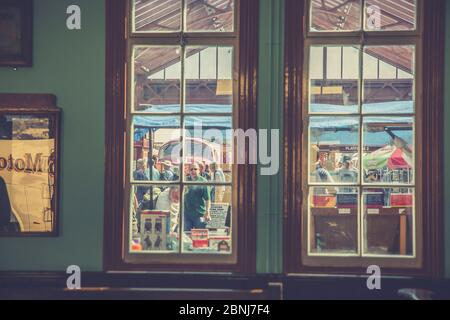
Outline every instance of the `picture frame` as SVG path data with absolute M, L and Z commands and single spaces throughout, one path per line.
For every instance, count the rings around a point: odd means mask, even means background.
M 0 94 L 0 237 L 52 237 L 58 235 L 59 205 L 59 175 L 60 125 L 61 111 L 56 105 L 56 97 L 52 95 L 40 94 Z
M 0 0 L 0 67 L 32 67 L 33 27 L 33 0 Z

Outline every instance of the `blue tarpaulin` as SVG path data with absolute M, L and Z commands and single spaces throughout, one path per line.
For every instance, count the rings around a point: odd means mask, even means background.
M 224 129 L 230 129 L 233 127 L 232 122 L 232 116 L 196 116 L 195 113 L 204 113 L 211 114 L 218 113 L 222 114 L 231 113 L 232 107 L 231 105 L 186 105 L 185 110 L 186 113 L 191 113 L 194 115 L 185 115 L 185 127 L 188 128 L 201 127 L 205 129 L 211 128 Z M 135 127 L 144 127 L 156 129 L 163 128 L 180 128 L 180 117 L 175 115 L 159 116 L 144 115 L 146 116 L 135 116 L 133 119 L 133 123 Z M 165 113 L 180 113 L 180 105 L 160 105 L 158 106 L 153 106 L 147 109 L 146 112 Z
M 310 142 L 317 144 L 327 144 L 331 143 L 351 145 L 357 145 L 359 140 L 359 116 L 343 116 L 337 115 L 335 116 L 311 116 L 310 123 L 310 129 L 312 133 L 310 136 Z M 389 102 L 364 105 L 363 109 L 364 113 L 364 120 L 363 124 L 370 125 L 374 125 L 379 124 L 383 127 L 389 128 L 393 134 L 405 140 L 408 144 L 412 144 L 413 138 L 413 129 L 402 130 L 396 129 L 396 125 L 402 126 L 413 124 L 413 117 L 391 116 L 385 116 L 389 114 L 404 114 L 413 113 L 414 107 L 413 102 L 409 101 L 401 101 L 399 102 Z M 369 146 L 377 146 L 390 144 L 391 136 L 384 131 L 371 131 L 363 133 L 364 145 Z M 321 113 L 343 112 L 343 106 L 319 104 L 312 104 L 311 108 L 314 112 Z
M 316 132 L 310 137 L 312 143 L 336 142 L 336 143 L 354 145 L 358 144 L 359 134 L 358 135 L 359 121 L 359 117 L 350 115 L 346 116 L 337 115 L 335 116 L 311 116 L 310 125 L 310 129 Z M 399 102 L 389 102 L 364 105 L 364 111 L 366 114 L 364 123 L 367 124 L 396 124 L 411 124 L 412 117 L 386 116 L 388 114 L 407 114 L 413 112 L 413 102 L 409 101 L 401 101 Z M 194 115 L 185 115 L 185 126 L 188 130 L 201 125 L 203 129 L 214 128 L 225 130 L 232 128 L 232 116 L 196 116 Z M 136 116 L 132 119 L 135 127 L 143 127 L 156 130 L 163 128 L 180 128 L 180 117 L 171 115 L 163 116 L 154 116 L 147 115 L 143 116 Z M 204 105 L 186 105 L 185 112 L 194 113 L 219 114 L 230 113 L 232 109 L 232 105 L 220 105 L 206 104 Z M 385 131 L 366 133 L 364 141 L 365 145 L 384 145 L 390 142 L 390 136 Z M 324 104 L 311 104 L 311 110 L 320 113 L 325 113 L 342 112 L 343 106 Z M 148 107 L 146 112 L 165 113 L 180 113 L 180 105 L 160 105 Z M 412 130 L 392 130 L 393 133 L 412 144 L 413 134 Z

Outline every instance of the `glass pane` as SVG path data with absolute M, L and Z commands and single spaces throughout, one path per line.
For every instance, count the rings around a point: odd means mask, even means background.
M 177 32 L 181 31 L 181 18 L 182 0 L 133 0 L 133 32 Z
M 211 47 L 188 47 L 186 51 L 185 76 L 186 82 L 186 101 L 185 112 L 190 113 L 232 113 L 233 95 L 233 81 L 232 77 L 233 69 L 233 47 L 221 47 L 213 46 Z
M 131 231 L 131 240 L 130 247 L 131 252 L 159 252 L 163 251 L 178 252 L 179 242 L 179 223 L 180 201 L 180 194 L 178 186 L 133 186 L 132 193 L 130 213 Z
M 310 183 L 329 184 L 343 183 L 348 184 L 357 184 L 359 181 L 359 156 L 358 152 L 359 130 L 359 118 L 355 117 L 310 117 L 309 153 L 310 157 L 309 168 Z
M 195 0 L 187 0 L 186 3 L 187 8 L 186 11 L 186 30 L 189 32 L 233 32 L 234 28 L 234 10 L 235 0 L 205 0 L 201 1 Z
M 370 31 L 391 31 L 414 30 L 416 29 L 416 0 L 410 0 L 394 1 L 390 0 L 365 0 L 365 30 Z
M 414 205 L 414 190 L 410 188 L 382 188 L 364 189 L 363 199 L 364 211 L 364 234 L 365 240 L 364 254 L 387 255 L 413 255 Z
M 312 0 L 310 19 L 310 31 L 317 31 L 332 32 L 343 31 L 356 31 L 361 30 L 361 0 Z
M 186 181 L 194 181 L 198 183 L 213 182 L 221 183 L 226 182 L 231 182 L 232 178 L 232 174 L 233 146 L 232 117 L 194 117 L 190 116 L 185 118 L 185 131 L 183 157 L 184 157 L 185 175 Z M 195 168 L 191 168 L 193 164 Z
M 310 252 L 314 253 L 343 254 L 354 254 L 357 252 L 358 234 L 357 230 L 358 220 L 358 188 L 344 188 L 336 186 L 330 186 L 328 187 L 318 187 L 310 188 L 310 217 L 309 234 Z
M 365 183 L 376 184 L 376 183 L 387 184 L 414 184 L 414 119 L 411 117 L 364 117 L 363 124 L 364 129 L 363 133 L 364 153 L 363 161 L 364 179 Z
M 414 113 L 414 102 L 415 96 L 414 91 L 415 69 L 415 50 L 414 46 L 370 46 L 364 48 L 363 74 L 364 96 L 363 113 L 395 114 L 410 113 Z
M 315 46 L 310 48 L 310 61 L 309 65 L 310 71 L 310 113 L 357 113 L 359 101 L 359 48 L 350 46 Z
M 134 129 L 133 144 L 132 175 L 133 181 L 178 181 L 180 178 L 180 138 L 181 134 L 179 118 L 174 117 L 152 116 L 133 116 L 133 131 Z
M 219 191 L 210 186 L 202 185 L 191 185 L 184 187 L 183 226 L 184 226 L 183 247 L 183 253 L 229 254 L 232 252 L 232 236 L 231 232 L 232 224 L 232 187 L 223 187 L 220 201 L 212 195 L 214 192 L 217 197 Z
M 134 111 L 141 112 L 164 113 L 176 113 L 180 112 L 180 99 L 181 67 L 180 57 L 181 51 L 180 47 L 162 47 L 140 46 L 134 48 L 134 67 L 133 71 L 134 83 L 134 98 L 133 105 Z
M 30 112 L 25 112 L 21 115 L 5 114 L 3 110 L 0 119 L 0 233 L 13 235 L 33 233 L 38 233 L 42 236 L 55 231 L 57 191 L 55 182 L 57 181 L 57 153 L 55 153 L 58 139 L 56 128 L 58 123 L 54 115 L 34 115 Z

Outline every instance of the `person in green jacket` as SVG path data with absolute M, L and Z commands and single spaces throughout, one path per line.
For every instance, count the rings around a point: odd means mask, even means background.
M 211 202 L 210 187 L 203 185 L 191 185 L 187 187 L 184 200 L 184 231 L 190 231 L 193 229 L 205 229 L 208 221 L 211 221 L 210 212 Z M 191 165 L 187 181 L 193 182 L 197 182 L 200 184 L 205 183 L 208 181 L 200 175 L 200 166 L 196 163 Z

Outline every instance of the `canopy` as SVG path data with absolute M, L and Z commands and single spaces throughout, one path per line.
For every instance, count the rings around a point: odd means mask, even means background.
M 368 114 L 406 114 L 414 112 L 414 101 L 391 101 L 389 102 L 363 104 L 363 113 Z M 312 103 L 310 107 L 311 112 L 318 113 L 341 113 L 346 112 L 351 113 L 358 113 L 358 105 L 343 105 L 321 104 L 316 104 Z
M 232 105 L 228 104 L 186 104 L 185 107 L 185 113 L 206 113 L 210 114 L 221 113 L 232 113 Z M 181 108 L 179 104 L 161 105 L 142 105 L 141 103 L 140 107 L 145 107 L 145 112 L 162 113 L 179 113 Z
M 185 112 L 193 114 L 191 115 L 185 115 L 185 128 L 192 129 L 201 125 L 203 129 L 213 128 L 216 129 L 232 129 L 233 125 L 231 113 L 232 113 L 232 105 L 217 105 L 210 104 L 206 105 L 185 105 Z M 167 117 L 159 115 L 157 116 L 149 115 L 135 116 L 133 119 L 133 123 L 135 127 L 144 127 L 156 129 L 167 128 L 180 128 L 180 117 L 171 115 L 169 113 L 180 113 L 180 105 L 159 105 L 157 106 L 152 106 L 147 108 L 146 112 L 163 113 L 168 113 Z M 196 116 L 195 113 L 211 114 L 211 116 Z M 214 116 L 214 114 L 230 114 L 230 116 Z
M 391 137 L 386 131 L 389 130 L 397 136 L 410 143 L 413 141 L 412 117 L 399 117 L 385 116 L 389 114 L 405 114 L 412 113 L 414 106 L 412 101 L 400 101 L 398 102 L 390 102 L 370 104 L 364 105 L 364 124 L 369 128 L 364 134 L 364 146 L 380 146 L 389 144 Z M 310 128 L 312 132 L 310 139 L 312 143 L 321 144 L 338 144 L 357 145 L 359 140 L 359 116 L 352 115 L 344 116 L 319 116 L 311 116 L 310 123 Z M 357 112 L 357 107 L 355 110 L 345 109 L 347 106 L 332 105 L 326 104 L 311 104 L 311 110 L 318 113 L 328 113 L 348 111 L 352 111 Z M 378 111 L 378 115 L 373 113 Z

